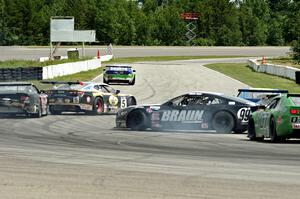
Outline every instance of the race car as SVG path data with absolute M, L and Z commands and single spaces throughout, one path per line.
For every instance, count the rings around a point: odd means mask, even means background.
M 250 140 L 256 140 L 260 141 L 266 138 L 270 138 L 272 142 L 279 142 L 289 138 L 300 138 L 300 94 L 282 94 L 271 99 L 270 103 L 266 107 L 262 107 L 251 114 L 249 121 L 248 128 L 248 136 Z
M 0 114 L 15 114 L 13 115 L 23 114 L 33 117 L 40 117 L 47 114 L 48 109 L 47 104 L 47 95 L 42 93 L 38 90 L 36 86 L 31 83 L 23 82 L 2 82 L 0 85 Z
M 108 84 L 113 83 L 127 83 L 130 85 L 135 85 L 136 71 L 131 68 L 133 67 L 129 65 L 119 64 L 117 65 L 107 65 L 103 71 L 104 71 L 103 76 L 103 82 Z
M 267 88 L 246 88 L 244 89 L 240 89 L 238 90 L 238 94 L 237 96 L 244 99 L 257 103 L 261 104 L 262 105 L 266 105 L 269 101 L 269 99 L 277 95 L 288 93 L 288 90 L 277 89 Z
M 134 96 L 127 94 L 120 94 L 120 91 L 114 89 L 108 85 L 103 83 L 85 82 L 60 82 L 42 81 L 42 83 L 50 84 L 54 85 L 52 89 L 45 91 L 48 95 L 49 107 L 49 111 L 53 114 L 60 114 L 63 112 L 82 112 L 94 114 L 112 113 L 116 113 L 120 108 L 125 108 L 131 105 L 136 105 L 136 99 Z
M 248 118 L 251 112 L 250 108 L 255 108 L 257 104 L 237 97 L 225 96 L 224 94 L 198 91 L 196 92 L 192 92 L 178 96 L 160 105 L 150 105 L 132 106 L 119 111 L 116 116 L 116 128 L 129 128 L 132 130 L 146 130 L 147 128 L 156 129 L 199 130 L 215 130 L 221 133 L 228 133 L 232 131 L 236 133 L 240 133 L 248 129 L 247 128 Z

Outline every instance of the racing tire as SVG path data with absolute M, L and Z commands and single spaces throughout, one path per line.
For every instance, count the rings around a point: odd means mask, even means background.
M 98 115 L 103 114 L 104 110 L 104 103 L 102 98 L 98 97 L 96 98 L 95 99 L 93 103 L 93 108 L 92 113 L 96 115 Z
M 280 138 L 277 134 L 276 127 L 276 123 L 274 117 L 272 117 L 270 123 L 269 132 L 270 130 L 270 136 L 271 142 L 276 143 L 285 141 L 285 138 L 281 137 Z
M 135 76 L 132 81 L 133 82 L 129 82 L 129 85 L 134 85 L 135 83 Z
M 127 122 L 127 126 L 132 130 L 139 131 L 146 130 L 147 126 L 146 124 L 147 122 L 147 116 L 145 112 L 144 111 L 136 110 L 134 111 L 133 111 L 128 115 Z
M 103 77 L 103 83 L 108 84 L 108 83 Z
M 250 117 L 248 124 L 248 126 L 247 135 L 250 141 L 263 141 L 264 137 L 256 137 L 255 124 L 253 119 L 251 118 Z
M 55 110 L 53 106 L 49 106 L 49 111 L 51 114 L 52 115 L 60 115 L 61 113 L 61 111 L 57 110 Z
M 129 97 L 127 101 L 127 106 L 132 106 L 137 104 L 136 99 L 133 97 Z
M 218 111 L 213 117 L 212 123 L 213 129 L 217 131 L 217 133 L 229 133 L 234 129 L 235 123 L 234 117 L 228 112 L 226 111 Z

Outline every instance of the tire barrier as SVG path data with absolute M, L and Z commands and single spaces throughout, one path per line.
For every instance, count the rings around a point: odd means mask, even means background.
M 36 80 L 42 80 L 43 76 L 43 68 L 41 67 L 28 67 L 22 68 L 24 67 L 20 67 L 16 68 L 0 68 L 0 81 L 17 81 Z
M 258 60 L 253 59 L 249 59 L 248 62 L 248 66 L 254 70 L 254 71 L 262 73 L 266 73 L 269 74 L 286 78 L 293 80 L 296 80 L 296 73 L 299 73 L 300 69 L 291 67 L 289 66 L 278 65 L 270 64 L 262 64 L 257 61 Z

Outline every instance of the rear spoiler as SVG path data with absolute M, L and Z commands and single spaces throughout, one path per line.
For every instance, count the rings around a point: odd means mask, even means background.
M 68 84 L 69 85 L 78 84 L 82 85 L 84 83 L 80 81 L 75 81 L 71 82 L 73 81 L 67 82 L 53 81 L 41 81 L 41 83 L 46 84 L 53 84 L 51 85 L 60 84 Z
M 238 89 L 239 94 L 241 92 L 250 92 L 265 93 L 288 93 L 288 90 L 283 90 L 277 89 L 279 90 L 269 89 Z
M 300 97 L 300 94 L 292 93 L 294 94 L 287 94 L 287 97 Z

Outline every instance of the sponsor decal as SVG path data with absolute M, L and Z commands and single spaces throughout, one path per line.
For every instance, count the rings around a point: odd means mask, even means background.
M 235 105 L 235 102 L 234 101 L 230 101 L 229 100 L 228 105 Z
M 300 123 L 294 123 L 296 124 L 292 124 L 292 128 L 295 129 L 300 129 Z
M 180 110 L 182 111 L 176 110 L 166 110 L 165 112 L 164 110 L 161 119 L 161 121 L 181 122 L 184 123 L 201 123 L 203 119 L 202 117 L 204 112 L 203 110 Z
M 243 123 L 244 122 L 248 122 L 250 114 L 251 114 L 251 111 L 249 107 L 244 107 L 246 108 L 242 108 L 238 110 L 237 115 L 238 119 L 241 119 Z
M 283 116 L 278 116 L 277 121 L 278 124 L 282 124 L 282 120 L 283 122 L 282 117 Z
M 116 106 L 118 103 L 118 98 L 112 95 L 110 96 L 109 97 L 109 104 L 114 105 L 112 106 Z

